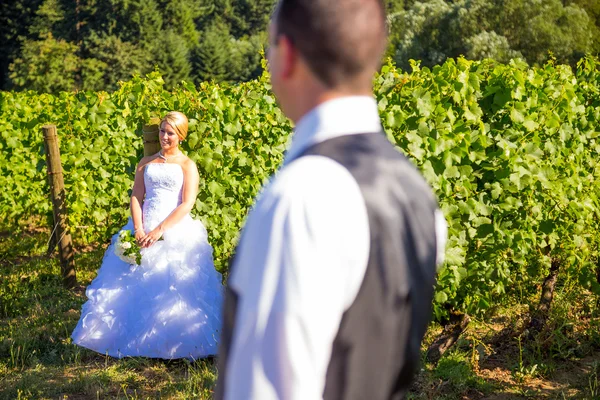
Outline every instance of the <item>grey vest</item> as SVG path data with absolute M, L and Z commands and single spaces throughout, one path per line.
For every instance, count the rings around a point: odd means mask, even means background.
M 345 167 L 358 183 L 366 204 L 370 234 L 370 253 L 364 279 L 354 302 L 344 314 L 334 341 L 327 371 L 324 395 L 324 400 L 374 400 L 403 399 L 420 361 L 420 345 L 430 319 L 436 268 L 435 212 L 437 204 L 431 190 L 418 171 L 407 158 L 396 150 L 383 134 L 369 133 L 337 137 L 312 146 L 298 157 L 314 155 L 328 157 Z M 215 399 L 221 399 L 229 349 L 234 328 L 237 295 L 228 287 L 225 303 L 225 312 L 219 359 L 219 380 Z

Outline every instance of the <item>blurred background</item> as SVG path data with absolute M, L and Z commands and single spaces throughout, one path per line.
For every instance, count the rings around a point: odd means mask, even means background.
M 0 7 L 0 90 L 33 90 L 52 93 L 77 89 L 111 91 L 117 89 L 119 80 L 129 80 L 134 73 L 146 74 L 158 68 L 169 88 L 183 80 L 196 83 L 209 80 L 233 82 L 247 81 L 260 76 L 262 70 L 260 50 L 265 43 L 267 25 L 275 0 L 2 0 Z M 597 54 L 600 48 L 600 0 L 386 0 L 390 30 L 390 41 L 387 53 L 401 69 L 409 70 L 408 59 L 420 60 L 425 67 L 443 63 L 447 58 L 462 55 L 473 60 L 488 58 L 503 62 L 519 56 L 532 66 L 542 64 L 550 58 L 573 66 L 586 53 Z

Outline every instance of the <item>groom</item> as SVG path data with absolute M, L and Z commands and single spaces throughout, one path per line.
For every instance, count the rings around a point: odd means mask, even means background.
M 371 84 L 386 45 L 386 19 L 382 0 L 280 0 L 271 23 L 268 57 L 273 89 L 285 114 L 296 124 L 293 140 L 281 170 L 262 193 L 247 220 L 230 272 L 220 353 L 216 399 L 305 399 L 401 399 L 405 395 L 419 362 L 421 341 L 429 321 L 436 267 L 444 250 L 445 224 L 431 191 L 414 166 L 387 141 L 381 126 Z

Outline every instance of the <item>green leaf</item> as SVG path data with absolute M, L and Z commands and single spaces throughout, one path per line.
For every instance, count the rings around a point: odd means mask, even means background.
M 540 125 L 536 122 L 530 119 L 525 119 L 523 123 L 524 127 L 529 131 L 533 131 L 536 130 L 539 126 Z
M 525 119 L 523 115 L 520 111 L 515 108 L 513 108 L 510 113 L 511 120 L 515 123 L 522 123 L 526 120 Z
M 443 176 L 448 179 L 453 178 L 458 178 L 460 177 L 460 173 L 457 167 L 455 166 L 450 166 L 444 170 Z
M 491 225 L 492 220 L 487 217 L 475 217 L 471 222 L 472 226 L 477 227 L 481 225 L 486 224 Z
M 211 181 L 208 185 L 208 190 L 209 188 L 210 193 L 217 197 L 220 197 L 224 193 L 224 189 L 223 188 L 220 184 L 215 181 Z
M 445 303 L 448 299 L 448 297 L 446 293 L 444 292 L 436 292 L 435 297 L 435 301 L 440 304 L 441 304 Z

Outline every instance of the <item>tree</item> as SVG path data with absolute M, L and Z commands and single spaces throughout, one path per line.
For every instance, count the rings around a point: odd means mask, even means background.
M 522 29 L 522 42 L 520 50 L 528 61 L 538 64 L 545 62 L 548 58 L 547 52 L 551 51 L 558 61 L 574 64 L 587 52 L 592 50 L 593 39 L 592 34 L 593 23 L 585 11 L 576 5 L 563 6 L 559 0 L 551 1 L 544 7 L 532 7 L 529 11 L 532 16 L 526 29 Z
M 54 37 L 62 38 L 66 32 L 63 24 L 65 20 L 65 12 L 59 0 L 45 0 L 40 6 L 35 13 L 35 16 L 29 28 L 29 34 L 33 37 L 38 38 L 48 33 L 52 33 Z
M 408 10 L 401 11 L 391 26 L 391 38 L 395 59 L 400 67 L 409 68 L 408 59 L 422 60 L 422 65 L 431 66 L 441 63 L 447 58 L 462 55 L 477 59 L 485 57 L 490 57 L 504 62 L 513 57 L 521 56 L 530 64 L 540 64 L 546 61 L 551 54 L 559 62 L 574 65 L 584 53 L 598 51 L 597 42 L 594 38 L 595 27 L 594 22 L 583 9 L 576 4 L 564 6 L 560 0 L 529 1 L 525 0 L 459 0 L 453 3 L 441 0 L 416 1 Z
M 82 36 L 86 38 L 93 34 L 100 35 L 104 34 L 116 36 L 123 41 L 135 43 L 145 47 L 154 42 L 163 32 L 164 9 L 160 8 L 156 0 L 89 0 L 81 7 L 80 16 L 82 27 Z
M 55 93 L 61 91 L 71 91 L 76 89 L 76 76 L 81 60 L 76 56 L 77 46 L 62 39 L 56 39 L 49 33 L 39 40 L 27 40 L 23 42 L 20 56 L 9 66 L 11 85 L 14 89 L 30 89 L 41 92 Z
M 445 44 L 446 39 L 442 33 L 448 32 L 449 17 L 453 7 L 442 0 L 433 0 L 426 2 L 417 2 L 408 10 L 402 13 L 392 22 L 391 31 L 391 44 L 395 50 L 395 58 L 398 65 L 405 70 L 409 68 L 408 59 L 422 60 L 424 65 L 430 66 L 442 63 L 446 58 L 451 57 L 452 53 Z
M 235 38 L 254 35 L 261 32 L 265 32 L 268 26 L 269 21 L 276 2 L 275 0 L 234 0 L 232 4 L 232 12 L 228 17 L 228 21 L 231 26 L 231 32 Z
M 469 38 L 465 42 L 467 48 L 466 57 L 470 59 L 479 60 L 488 58 L 496 60 L 507 64 L 511 59 L 518 58 L 523 58 L 522 54 L 518 51 L 511 49 L 506 37 L 493 32 L 484 31 Z
M 184 80 L 244 81 L 259 76 L 262 70 L 260 52 L 266 44 L 268 23 L 276 0 L 18 0 L 0 1 L 0 48 L 4 57 L 0 60 L 0 88 L 28 88 L 26 82 L 36 82 L 33 87 L 39 90 L 42 81 L 53 74 L 54 58 L 60 53 L 76 66 L 73 85 L 64 83 L 72 77 L 67 73 L 56 87 L 114 90 L 119 80 L 127 80 L 132 74 L 148 72 L 156 66 L 163 72 L 168 86 Z M 600 0 L 384 0 L 390 34 L 386 56 L 392 57 L 401 68 L 410 69 L 409 59 L 421 60 L 421 64 L 429 67 L 442 63 L 445 59 L 462 55 L 472 59 L 491 58 L 504 62 L 516 57 L 523 58 L 530 64 L 542 64 L 551 56 L 559 62 L 574 65 L 583 54 L 600 52 Z M 20 64 L 38 51 L 42 58 L 26 68 Z M 42 73 L 40 77 L 24 76 L 28 67 L 30 73 Z
M 592 33 L 593 38 L 594 42 L 594 48 L 593 52 L 597 54 L 600 52 L 600 1 L 594 0 L 567 0 L 565 5 L 574 4 L 585 10 L 588 16 L 595 24 L 595 28 Z
M 175 32 L 184 39 L 188 48 L 192 48 L 198 41 L 200 37 L 200 32 L 197 30 L 195 21 L 204 16 L 206 9 L 195 1 L 187 0 L 172 0 L 165 4 L 165 15 L 168 26 L 174 29 Z
M 567 6 L 573 4 L 578 6 L 582 9 L 585 10 L 588 15 L 592 20 L 597 27 L 600 27 L 600 3 L 596 0 L 566 0 L 563 5 Z
M 100 35 L 92 34 L 86 41 L 86 48 L 91 57 L 86 58 L 82 66 L 83 82 L 83 88 L 87 90 L 99 91 L 100 90 L 110 91 L 118 89 L 118 82 L 129 80 L 133 74 L 144 74 L 153 70 L 153 58 L 151 53 L 146 51 L 133 43 L 123 41 L 115 35 Z
M 201 39 L 199 45 L 194 49 L 192 58 L 194 74 L 197 81 L 206 81 L 211 80 L 222 81 L 228 79 L 229 75 L 228 69 L 230 53 L 231 53 L 230 35 L 227 25 L 218 19 L 202 32 Z
M 185 43 L 184 39 L 173 30 L 169 29 L 160 36 L 154 44 L 154 50 L 151 55 L 151 59 L 154 66 L 158 67 L 162 75 L 166 85 L 173 86 L 184 80 L 189 81 L 191 76 L 190 52 Z
M 19 38 L 26 38 L 29 33 L 29 28 L 35 16 L 36 12 L 43 0 L 12 0 L 10 1 L 0 1 L 0 53 L 3 55 L 0 58 L 0 88 L 9 88 L 9 66 L 17 56 L 21 48 L 21 43 Z
M 61 52 L 70 54 L 69 61 L 75 65 L 74 83 L 64 84 L 72 75 L 66 74 L 58 85 L 61 89 L 70 86 L 76 88 L 114 90 L 119 80 L 128 79 L 132 74 L 146 72 L 157 66 L 162 72 L 168 85 L 190 79 L 193 64 L 194 78 L 237 81 L 250 79 L 261 74 L 260 51 L 266 43 L 266 29 L 275 0 L 15 0 L 0 2 L 0 38 L 4 57 L 0 62 L 0 83 L 4 87 L 15 82 L 14 88 L 26 88 L 26 82 L 35 82 L 34 87 L 41 91 L 40 83 L 53 75 L 54 55 Z M 31 57 L 33 52 L 53 48 L 30 66 L 29 73 L 44 73 L 39 77 L 26 77 L 20 62 Z M 14 64 L 11 73 L 14 79 L 8 79 L 8 65 L 17 58 L 21 61 Z
M 233 81 L 246 81 L 257 78 L 262 74 L 261 55 L 261 51 L 264 47 L 266 39 L 266 33 L 255 35 L 247 39 L 233 39 L 230 45 L 230 50 L 229 63 L 230 67 L 228 75 L 228 80 Z

